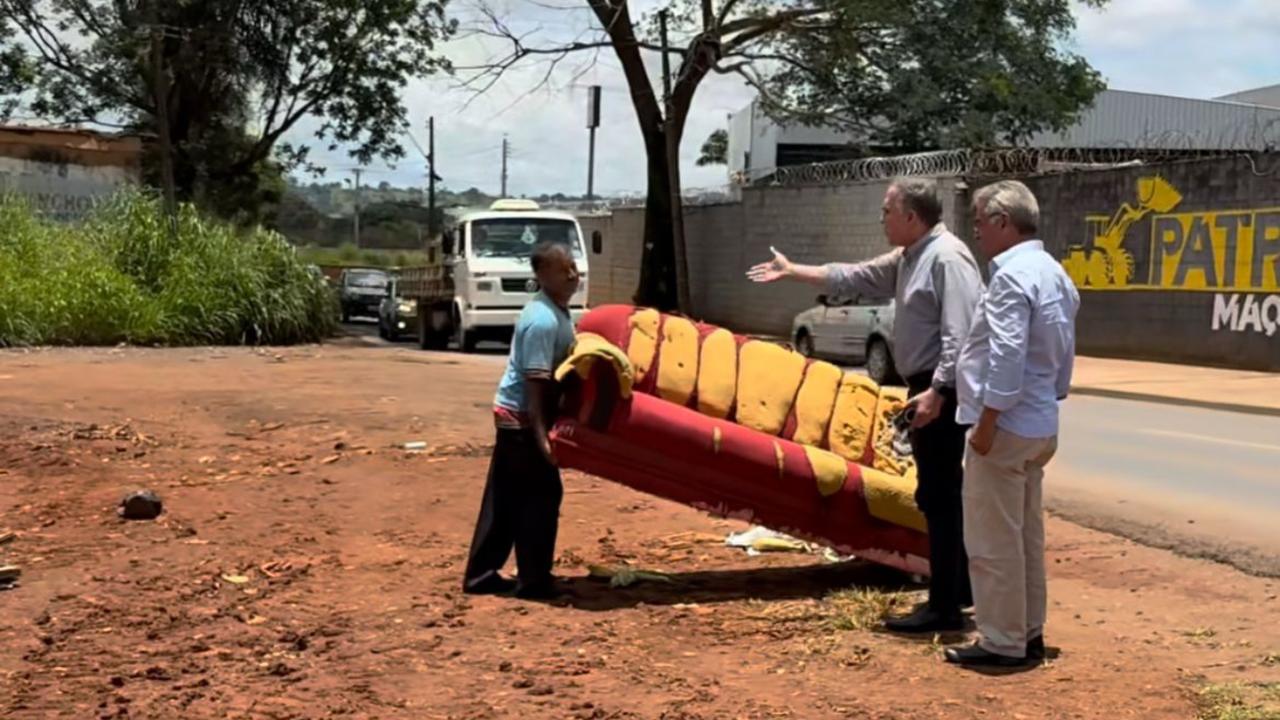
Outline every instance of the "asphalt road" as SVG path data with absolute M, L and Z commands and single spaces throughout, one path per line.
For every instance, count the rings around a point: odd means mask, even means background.
M 1064 403 L 1059 453 L 1048 470 L 1045 489 L 1049 505 L 1071 518 L 1150 542 L 1220 559 L 1259 572 L 1280 571 L 1280 418 L 1143 402 L 1076 396 Z

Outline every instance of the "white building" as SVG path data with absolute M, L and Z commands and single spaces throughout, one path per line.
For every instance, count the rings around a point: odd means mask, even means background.
M 1073 125 L 1060 133 L 1040 133 L 1029 142 L 1031 147 L 1087 149 L 1214 150 L 1261 150 L 1280 147 L 1280 85 L 1209 100 L 1105 89 Z M 758 100 L 729 117 L 728 167 L 731 180 L 751 182 L 767 176 L 776 168 L 851 157 L 856 136 L 830 128 L 780 125 L 765 115 Z

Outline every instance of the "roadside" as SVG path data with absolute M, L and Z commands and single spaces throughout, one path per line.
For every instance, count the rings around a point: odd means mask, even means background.
M 1077 357 L 1071 391 L 1076 394 L 1192 406 L 1225 411 L 1280 416 L 1280 373 L 1235 370 L 1195 366 L 1089 357 Z
M 0 709 L 5 717 L 247 718 L 262 717 L 681 719 L 750 718 L 1228 717 L 1217 712 L 1272 692 L 1280 680 L 1279 583 L 1051 519 L 1049 646 L 1060 649 L 1050 665 L 1018 674 L 987 676 L 943 665 L 938 642 L 906 640 L 867 630 L 885 608 L 919 596 L 896 594 L 903 578 L 862 562 L 831 564 L 801 553 L 747 557 L 719 540 L 741 527 L 574 472 L 567 477 L 558 571 L 571 579 L 576 597 L 566 607 L 460 596 L 456 587 L 478 501 L 491 433 L 487 411 L 499 364 L 489 357 L 343 344 L 282 349 L 79 349 L 0 353 L 0 527 L 17 535 L 0 549 L 0 560 L 23 567 L 22 585 L 0 596 Z M 615 589 L 585 579 L 588 563 L 626 563 L 671 573 L 676 582 Z M 167 511 L 157 522 L 121 523 L 111 509 L 121 493 L 144 484 L 161 492 Z M 394 447 L 410 439 L 429 447 L 416 455 Z

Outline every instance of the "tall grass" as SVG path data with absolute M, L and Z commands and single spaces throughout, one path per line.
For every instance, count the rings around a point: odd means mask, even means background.
M 20 199 L 0 196 L 0 346 L 31 345 L 96 345 L 124 343 L 154 345 L 243 344 L 287 344 L 318 341 L 335 330 L 337 312 L 333 293 L 296 257 L 293 247 L 277 234 L 261 230 L 245 231 L 205 217 L 187 205 L 178 212 L 176 237 L 172 237 L 158 200 L 148 195 L 127 192 L 103 204 L 90 219 L 78 224 L 59 224 L 36 217 Z

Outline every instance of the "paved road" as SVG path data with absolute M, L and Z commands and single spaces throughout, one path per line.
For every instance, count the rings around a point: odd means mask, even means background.
M 1151 531 L 1188 538 L 1212 555 L 1212 545 L 1238 546 L 1221 548 L 1226 554 L 1242 549 L 1280 558 L 1280 418 L 1142 402 L 1075 396 L 1064 403 L 1060 451 L 1049 471 L 1046 492 L 1051 504 L 1067 509 L 1069 515 L 1090 516 L 1113 529 L 1138 535 Z

